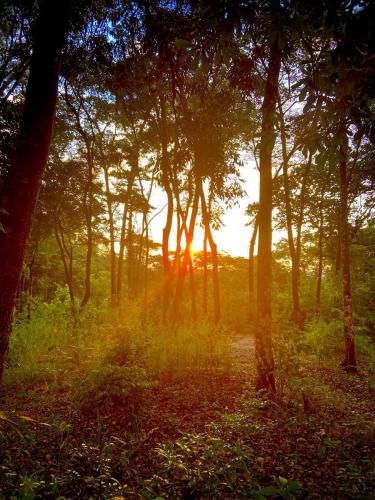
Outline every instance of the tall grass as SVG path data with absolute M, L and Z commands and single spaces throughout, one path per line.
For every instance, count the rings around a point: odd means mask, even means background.
M 44 382 L 54 380 L 64 384 L 64 380 L 108 364 L 122 366 L 138 365 L 144 367 L 151 377 L 179 377 L 203 370 L 228 370 L 230 361 L 227 350 L 227 341 L 222 333 L 209 322 L 187 323 L 175 329 L 162 325 L 151 319 L 146 320 L 141 304 L 134 301 L 126 301 L 117 309 L 113 309 L 105 301 L 101 304 L 90 304 L 78 315 L 78 322 L 73 322 L 68 295 L 65 289 L 60 288 L 51 303 L 34 302 L 30 320 L 21 316 L 17 318 L 11 339 L 5 383 Z

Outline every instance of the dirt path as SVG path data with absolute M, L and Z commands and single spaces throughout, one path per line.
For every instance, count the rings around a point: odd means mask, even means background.
M 250 336 L 245 336 L 235 341 L 231 344 L 232 351 L 235 357 L 239 360 L 241 364 L 254 364 L 255 358 L 255 341 L 254 337 Z

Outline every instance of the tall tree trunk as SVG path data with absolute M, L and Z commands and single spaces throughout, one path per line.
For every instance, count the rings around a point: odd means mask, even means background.
M 128 213 L 129 204 L 131 199 L 131 195 L 135 176 L 135 173 L 131 173 L 130 177 L 129 177 L 126 195 L 126 198 L 123 209 L 122 221 L 121 226 L 120 243 L 118 259 L 117 280 L 116 289 L 117 299 L 117 303 L 119 303 L 121 296 L 122 291 L 123 271 L 123 267 L 124 257 L 126 245 L 126 229 Z
M 206 229 L 204 229 L 203 248 L 203 283 L 202 292 L 203 306 L 203 310 L 204 316 L 207 316 L 208 310 L 208 267 L 207 248 L 207 244 L 208 240 L 207 233 Z
M 336 252 L 335 267 L 335 271 L 338 276 L 341 271 L 342 267 L 342 245 L 341 224 L 341 217 L 340 210 L 338 214 L 337 227 L 337 236 L 336 243 L 337 241 Z
M 301 259 L 302 241 L 302 228 L 304 220 L 306 200 L 306 195 L 308 183 L 307 183 L 312 162 L 312 155 L 310 152 L 303 174 L 302 184 L 299 199 L 299 208 L 297 220 L 296 225 L 296 261 L 295 265 L 297 278 L 298 290 L 300 290 Z M 301 330 L 304 326 L 304 313 L 300 307 L 300 312 L 297 324 Z
M 179 203 L 177 203 L 176 220 L 177 229 L 176 232 L 176 247 L 174 259 L 173 264 L 173 273 L 176 274 L 179 272 L 180 267 L 181 247 L 181 243 L 182 237 L 184 230 L 183 218 L 183 214 L 180 213 L 179 207 Z
M 183 260 L 178 276 L 173 304 L 172 319 L 172 323 L 176 325 L 179 315 L 179 310 L 182 298 L 184 283 L 186 272 L 191 262 L 191 246 L 194 236 L 195 225 L 198 211 L 199 203 L 199 194 L 196 189 L 194 196 L 190 218 L 189 227 L 188 229 L 185 222 L 185 232 L 186 246 L 184 251 Z
M 321 306 L 321 289 L 323 266 L 323 249 L 324 227 L 324 214 L 323 210 L 324 198 L 324 186 L 321 191 L 321 195 L 319 205 L 319 218 L 318 241 L 318 262 L 317 273 L 316 292 L 316 296 L 315 315 L 320 318 Z
M 87 159 L 88 175 L 88 179 L 87 198 L 85 201 L 85 213 L 87 236 L 86 261 L 85 264 L 85 283 L 84 292 L 80 306 L 82 308 L 86 305 L 91 295 L 91 270 L 92 264 L 93 242 L 92 217 L 93 217 L 93 165 L 91 151 L 88 151 Z
M 141 233 L 139 236 L 139 241 L 137 257 L 136 268 L 135 285 L 134 287 L 135 291 L 135 295 L 138 296 L 140 291 L 142 288 L 142 281 L 143 277 L 141 271 L 143 258 L 144 248 L 144 240 L 146 228 L 146 222 L 147 212 L 142 213 L 142 228 Z
M 163 288 L 163 309 L 162 314 L 163 322 L 165 322 L 167 318 L 170 298 L 171 282 L 171 274 L 169 254 L 169 240 L 172 226 L 173 218 L 173 195 L 169 183 L 167 175 L 163 183 L 164 189 L 166 190 L 168 202 L 167 207 L 167 217 L 165 225 L 163 229 L 162 240 L 162 257 L 164 277 Z
M 273 119 L 275 113 L 278 93 L 278 82 L 282 57 L 277 38 L 270 47 L 269 59 L 262 110 L 262 124 L 259 161 L 260 175 L 259 210 L 258 214 L 259 224 L 257 281 L 257 316 L 255 342 L 256 350 L 257 374 L 256 389 L 267 389 L 273 395 L 276 391 L 274 372 L 274 361 L 272 347 L 272 224 L 272 154 L 275 141 L 275 135 Z M 271 6 L 273 10 L 278 8 L 278 2 L 272 1 Z
M 55 216 L 54 230 L 56 241 L 57 241 L 64 270 L 65 280 L 68 287 L 69 296 L 71 305 L 71 310 L 74 323 L 74 326 L 76 326 L 77 320 L 74 289 L 73 280 L 73 254 L 71 241 L 68 248 L 65 241 L 64 232 L 63 228 L 58 216 Z
M 348 159 L 347 154 L 347 147 L 342 146 L 340 150 L 339 175 L 340 181 L 340 210 L 341 256 L 342 279 L 343 287 L 343 305 L 344 327 L 345 351 L 345 357 L 341 365 L 348 371 L 356 371 L 356 360 L 355 345 L 353 327 L 352 302 L 350 266 L 350 243 L 348 217 L 348 186 L 347 163 Z
M 94 159 L 93 142 L 82 126 L 80 114 L 80 110 L 75 107 L 69 95 L 67 83 L 65 80 L 65 101 L 68 107 L 74 115 L 76 124 L 76 128 L 84 143 L 86 148 L 87 180 L 84 196 L 84 211 L 86 223 L 87 240 L 86 251 L 85 274 L 85 280 L 84 291 L 80 306 L 82 308 L 86 305 L 91 295 L 91 275 L 93 244 L 93 238 L 92 223 L 94 198 L 93 191 L 93 181 Z
M 255 246 L 258 230 L 258 217 L 256 217 L 254 223 L 253 233 L 252 234 L 249 247 L 249 259 L 248 276 L 249 308 L 249 315 L 250 321 L 254 319 L 255 310 L 254 293 L 255 288 L 254 283 L 254 254 Z
M 149 220 L 146 220 L 145 237 L 145 258 L 144 279 L 144 305 L 146 311 L 148 304 L 148 282 L 149 260 L 150 245 L 149 238 Z
M 203 222 L 206 234 L 210 245 L 212 262 L 213 289 L 214 305 L 214 319 L 215 323 L 219 323 L 221 316 L 220 292 L 219 283 L 218 267 L 217 246 L 213 238 L 213 237 L 210 225 L 210 220 L 206 202 L 202 184 L 202 181 L 200 181 L 199 190 L 200 191 L 201 203 Z
M 297 326 L 301 327 L 301 317 L 299 279 L 299 263 L 297 262 L 296 251 L 293 233 L 293 226 L 291 202 L 290 187 L 288 168 L 289 159 L 287 152 L 287 144 L 285 122 L 280 98 L 278 96 L 278 104 L 280 115 L 280 134 L 281 138 L 283 162 L 282 161 L 283 173 L 283 179 L 287 227 L 288 243 L 291 261 L 291 279 L 292 291 L 293 313 L 293 320 Z
M 115 241 L 115 231 L 113 213 L 113 209 L 111 197 L 110 185 L 109 174 L 109 170 L 107 166 L 103 167 L 105 183 L 107 209 L 108 213 L 109 221 L 110 252 L 110 282 L 111 304 L 114 307 L 117 303 L 116 270 L 116 264 Z
M 132 204 L 129 208 L 128 223 L 127 249 L 127 266 L 128 270 L 127 274 L 128 280 L 128 296 L 129 298 L 133 297 L 134 288 L 133 283 L 134 285 L 134 250 L 133 219 L 133 207 Z
M 162 259 L 164 276 L 163 287 L 163 304 L 162 317 L 164 323 L 167 318 L 170 300 L 171 284 L 171 274 L 169 254 L 169 240 L 172 226 L 174 206 L 173 193 L 171 185 L 170 164 L 168 149 L 166 100 L 163 91 L 160 92 L 160 131 L 161 153 L 161 178 L 162 184 L 167 196 L 167 216 L 162 236 Z
M 5 358 L 12 326 L 13 312 L 18 284 L 21 275 L 25 249 L 39 192 L 41 180 L 45 169 L 51 137 L 56 105 L 60 57 L 68 15 L 69 2 L 61 0 L 51 2 L 46 0 L 41 3 L 40 14 L 34 31 L 33 50 L 22 121 L 11 167 L 3 186 L 0 201 L 0 207 L 7 212 L 3 222 L 6 233 L 0 235 L 0 383 L 2 378 Z

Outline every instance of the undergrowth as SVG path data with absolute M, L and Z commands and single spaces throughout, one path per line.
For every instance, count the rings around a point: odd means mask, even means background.
M 145 319 L 141 306 L 134 302 L 125 302 L 120 309 L 114 309 L 107 305 L 97 306 L 89 303 L 74 323 L 66 291 L 63 287 L 51 303 L 35 303 L 32 310 L 31 319 L 21 318 L 17 321 L 11 340 L 6 373 L 5 384 L 19 385 L 45 383 L 63 384 L 75 377 L 83 378 L 88 372 L 99 373 L 104 370 L 105 365 L 128 366 L 136 364 L 146 371 L 149 377 L 156 378 L 161 377 L 178 378 L 202 371 L 229 371 L 231 363 L 228 353 L 228 342 L 224 332 L 205 321 L 189 324 L 173 329 L 159 324 L 151 318 Z

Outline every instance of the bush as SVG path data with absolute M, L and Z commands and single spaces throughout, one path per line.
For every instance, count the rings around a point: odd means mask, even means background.
M 79 381 L 79 385 L 76 391 L 76 400 L 82 410 L 87 413 L 95 413 L 101 410 L 108 410 L 114 407 L 120 406 L 129 410 L 131 414 L 136 414 L 144 399 L 145 391 L 154 385 L 148 378 L 145 370 L 136 365 L 132 366 L 102 365 L 97 369 L 89 372 L 83 380 Z
M 307 326 L 300 339 L 300 346 L 302 351 L 316 358 L 318 362 L 332 359 L 332 351 L 338 346 L 344 346 L 344 340 L 342 330 L 342 320 L 340 319 L 331 322 L 327 322 L 321 319 L 316 319 Z

